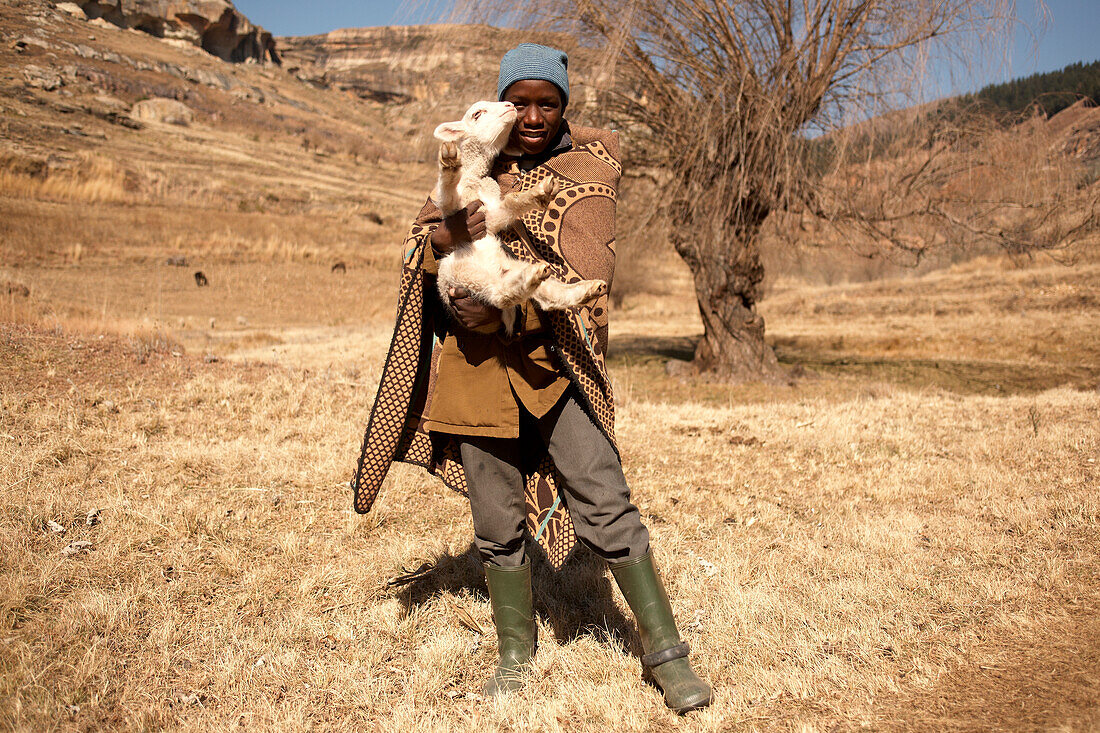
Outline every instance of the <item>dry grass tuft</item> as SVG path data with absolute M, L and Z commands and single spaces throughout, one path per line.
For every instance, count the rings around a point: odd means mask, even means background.
M 0 196 L 80 203 L 120 203 L 132 200 L 132 192 L 136 185 L 124 170 L 113 161 L 98 155 L 85 153 L 81 155 L 69 166 L 58 168 L 51 168 L 43 162 L 30 161 L 9 155 L 0 158 Z
M 146 364 L 153 354 L 181 356 L 185 348 L 168 332 L 160 329 L 149 330 L 140 329 L 127 338 L 127 344 L 138 364 Z

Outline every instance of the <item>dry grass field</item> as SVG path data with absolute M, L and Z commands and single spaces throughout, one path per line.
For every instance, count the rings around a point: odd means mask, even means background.
M 371 515 L 354 515 L 348 486 L 392 325 L 400 236 L 430 184 L 431 169 L 355 145 L 382 118 L 345 95 L 321 93 L 264 67 L 228 67 L 136 33 L 89 26 L 42 10 L 37 37 L 53 47 L 0 48 L 0 730 L 491 730 L 1100 731 L 1100 258 L 1095 241 L 1072 266 L 983 258 L 928 272 L 822 285 L 780 274 L 762 305 L 770 339 L 792 376 L 786 385 L 739 385 L 670 376 L 669 360 L 688 358 L 701 329 L 685 268 L 668 253 L 644 253 L 662 282 L 628 290 L 612 316 L 610 368 L 616 383 L 624 464 L 698 667 L 716 688 L 713 708 L 678 719 L 640 679 L 639 646 L 626 608 L 602 563 L 582 550 L 560 574 L 538 562 L 535 587 L 540 643 L 535 669 L 521 694 L 493 702 L 476 697 L 496 658 L 488 598 L 474 553 L 467 502 L 418 469 L 395 467 Z M 27 62 L 61 67 L 75 43 L 225 74 L 264 93 L 263 105 L 198 84 L 129 71 L 102 59 L 75 62 L 119 81 L 112 100 L 72 79 L 52 93 L 23 87 L 18 70 Z M 150 85 L 179 83 L 197 118 L 191 126 L 121 127 L 102 105 L 133 102 Z M 8 6 L 0 7 L 0 33 L 12 39 L 32 27 Z
M 466 502 L 417 469 L 395 469 L 372 515 L 353 514 L 347 487 L 392 319 L 393 272 L 353 267 L 343 277 L 304 263 L 226 261 L 208 268 L 212 285 L 196 289 L 188 270 L 148 264 L 67 263 L 7 269 L 0 279 L 25 283 L 31 295 L 6 294 L 0 338 L 0 724 L 13 729 L 218 729 L 240 725 L 265 729 L 808 730 L 1087 730 L 1100 728 L 1100 367 L 1098 265 L 1011 267 L 990 259 L 915 278 L 826 288 L 778 282 L 765 310 L 778 351 L 798 376 L 785 386 L 686 383 L 665 374 L 667 360 L 687 355 L 699 329 L 682 270 L 673 270 L 666 294 L 629 296 L 614 319 L 612 371 L 618 385 L 625 466 L 668 579 L 682 628 L 718 695 L 711 710 L 677 719 L 639 679 L 638 646 L 620 597 L 598 559 L 582 552 L 561 575 L 541 566 L 535 579 L 541 641 L 536 670 L 522 694 L 492 703 L 475 694 L 494 662 L 494 643 L 486 591 L 473 556 Z

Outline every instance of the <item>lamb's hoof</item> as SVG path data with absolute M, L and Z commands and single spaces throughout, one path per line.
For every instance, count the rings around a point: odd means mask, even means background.
M 546 208 L 555 198 L 561 187 L 559 182 L 554 176 L 550 175 L 540 181 L 536 186 L 536 203 L 541 208 Z
M 530 273 L 532 286 L 537 286 L 552 276 L 552 269 L 548 263 L 540 263 L 540 264 L 533 266 Z
M 441 168 L 448 169 L 452 169 L 460 167 L 459 150 L 458 146 L 455 142 L 450 141 L 441 143 L 439 154 L 439 164 Z
M 594 280 L 588 282 L 588 288 L 584 299 L 585 301 L 593 299 L 605 294 L 607 291 L 607 282 L 600 280 Z

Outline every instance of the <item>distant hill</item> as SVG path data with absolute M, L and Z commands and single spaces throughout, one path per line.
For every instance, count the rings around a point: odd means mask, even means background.
M 0 3 L 0 107 L 0 267 L 22 262 L 73 259 L 74 246 L 83 260 L 149 258 L 161 261 L 166 253 L 191 259 L 338 258 L 349 266 L 390 256 L 432 185 L 432 163 L 420 161 L 405 128 L 423 137 L 425 152 L 436 118 L 419 118 L 400 130 L 388 123 L 386 108 L 346 91 L 306 83 L 268 56 L 268 62 L 233 63 L 193 42 L 143 30 L 125 18 L 89 17 L 82 6 L 37 0 Z
M 1091 105 L 1100 105 L 1100 60 L 1089 63 L 1076 62 L 1057 71 L 1035 74 L 1005 83 L 988 86 L 975 93 L 961 98 L 962 104 L 975 103 L 991 111 L 1017 116 L 1033 105 L 1038 105 L 1048 116 L 1052 116 L 1084 99 L 1090 100 Z
M 563 47 L 576 45 L 570 38 L 545 36 L 534 39 L 529 32 L 478 25 L 440 25 L 354 28 L 340 29 L 323 35 L 282 37 L 276 39 L 289 71 L 313 86 L 351 92 L 362 99 L 388 105 L 401 105 L 416 101 L 433 101 L 445 108 L 464 109 L 473 101 L 494 94 L 499 60 L 507 50 L 524 41 L 537 40 Z M 575 77 L 571 82 L 583 84 L 584 64 L 570 64 Z
M 1075 62 L 1058 71 L 1036 74 L 1001 84 L 989 85 L 971 94 L 944 98 L 902 109 L 894 110 L 857 123 L 843 130 L 831 132 L 806 142 L 807 154 L 819 170 L 828 169 L 835 160 L 840 139 L 852 158 L 874 160 L 897 156 L 900 148 L 912 147 L 922 135 L 952 135 L 954 126 L 973 126 L 977 118 L 1004 127 L 1011 127 L 1036 110 L 1050 121 L 1053 129 L 1065 136 L 1061 142 L 1074 157 L 1093 163 L 1100 158 L 1100 108 L 1100 73 L 1100 60 L 1089 63 Z

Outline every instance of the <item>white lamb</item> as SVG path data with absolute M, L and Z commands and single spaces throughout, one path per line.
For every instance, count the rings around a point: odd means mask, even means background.
M 531 299 L 544 310 L 563 310 L 580 304 L 604 292 L 607 284 L 599 280 L 585 280 L 570 284 L 551 278 L 551 267 L 545 262 L 533 263 L 517 260 L 506 251 L 497 235 L 530 209 L 547 207 L 559 190 L 559 183 L 550 175 L 530 189 L 502 195 L 498 184 L 488 174 L 494 159 L 504 148 L 517 117 L 516 109 L 508 102 L 477 102 L 467 110 L 462 120 L 440 124 L 433 135 L 442 142 L 439 157 L 439 179 L 431 199 L 446 217 L 476 200 L 483 202 L 486 218 L 486 236 L 460 247 L 439 261 L 438 286 L 442 301 L 450 307 L 449 288 L 463 287 L 480 301 L 501 309 L 506 333 L 514 333 L 515 307 Z

